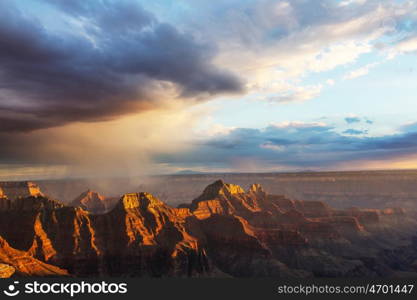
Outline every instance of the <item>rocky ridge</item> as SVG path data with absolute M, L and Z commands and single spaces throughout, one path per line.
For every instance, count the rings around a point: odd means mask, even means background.
M 107 207 L 107 203 L 105 197 L 101 195 L 97 192 L 89 190 L 86 191 L 72 201 L 69 205 L 69 206 L 80 207 L 84 209 L 85 210 L 96 213 L 104 213 L 108 210 Z
M 302 201 L 266 193 L 260 185 L 254 184 L 246 191 L 239 186 L 217 181 L 205 188 L 201 195 L 188 204 L 181 205 L 177 208 L 167 205 L 149 193 L 135 193 L 123 195 L 112 210 L 103 212 L 102 196 L 92 191 L 85 192 L 72 203 L 77 207 L 63 205 L 41 194 L 24 198 L 0 199 L 0 262 L 16 268 L 15 276 L 63 276 L 109 276 L 240 277 L 387 277 L 407 274 L 411 276 L 417 275 L 415 265 L 417 259 L 416 216 L 400 208 L 378 210 L 353 208 L 342 210 L 334 209 L 321 201 Z M 19 262 L 18 257 L 30 262 L 25 270 Z
M 33 182 L 25 181 L 23 182 L 0 182 L 0 198 L 7 199 L 23 198 L 33 196 L 31 197 L 43 196 L 43 195 L 38 185 Z

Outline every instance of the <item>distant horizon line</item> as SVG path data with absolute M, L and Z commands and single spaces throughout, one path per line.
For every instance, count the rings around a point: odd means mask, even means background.
M 288 171 L 248 172 L 249 171 L 241 172 L 234 171 L 226 172 L 213 172 L 197 171 L 187 170 L 186 169 L 187 173 L 182 173 L 179 171 L 175 173 L 157 174 L 125 176 L 108 176 L 100 177 L 102 176 L 66 177 L 46 178 L 10 179 L 4 179 L 0 178 L 0 182 L 25 182 L 48 181 L 75 180 L 90 180 L 99 179 L 103 180 L 108 179 L 128 179 L 144 177 L 186 176 L 213 175 L 233 175 L 246 174 L 250 175 L 263 174 L 276 174 L 274 175 L 283 174 L 314 174 L 337 173 L 363 173 L 370 172 L 368 173 L 389 172 L 417 172 L 417 168 L 411 168 L 409 169 L 367 169 L 337 170 L 322 170 L 318 171 L 312 170 Z

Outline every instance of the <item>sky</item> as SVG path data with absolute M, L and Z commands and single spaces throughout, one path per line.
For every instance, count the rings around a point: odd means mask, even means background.
M 207 172 L 263 172 L 417 168 L 417 0 L 411 0 L 155 0 L 96 0 L 92 1 L 36 0 L 17 1 L 5 0 L 0 3 L 0 180 L 107 176 L 130 176 L 173 173 L 184 170 Z

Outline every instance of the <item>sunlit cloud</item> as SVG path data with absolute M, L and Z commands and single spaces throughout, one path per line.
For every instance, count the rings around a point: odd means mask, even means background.
M 159 169 L 153 164 L 155 156 L 174 153 L 187 150 L 192 146 L 188 142 L 193 133 L 193 126 L 204 116 L 204 112 L 194 109 L 190 110 L 182 105 L 172 105 L 171 107 L 129 116 L 112 121 L 88 123 L 76 123 L 61 127 L 36 131 L 28 135 L 24 133 L 19 134 L 1 135 L 5 145 L 0 151 L 0 157 L 23 164 L 25 167 L 9 168 L 3 172 L 5 177 L 8 171 L 10 176 L 27 175 L 31 172 L 45 172 L 44 176 L 48 175 L 60 177 L 95 176 L 134 176 L 148 174 L 156 174 L 164 171 Z
M 306 96 L 304 92 L 300 97 L 290 95 L 299 95 L 303 86 L 291 83 L 295 80 L 301 80 L 306 74 L 330 71 L 340 66 L 347 66 L 357 61 L 362 55 L 375 51 L 374 43 L 386 34 L 395 32 L 395 26 L 415 7 L 415 3 L 392 3 L 392 1 L 344 1 L 338 5 L 329 1 L 316 1 L 312 2 L 298 1 L 260 1 L 255 4 L 243 4 L 232 10 L 225 9 L 223 13 L 216 12 L 216 23 L 212 23 L 210 11 L 206 20 L 202 19 L 202 24 L 210 24 L 207 29 L 199 28 L 218 41 L 221 50 L 216 59 L 217 63 L 243 74 L 248 83 L 249 92 L 264 100 L 277 99 L 276 103 L 295 101 L 302 99 L 313 99 L 321 93 L 316 89 L 313 96 Z M 378 64 L 371 64 L 358 70 L 352 70 L 346 78 L 355 78 L 366 74 Z M 279 88 L 272 89 L 277 83 Z

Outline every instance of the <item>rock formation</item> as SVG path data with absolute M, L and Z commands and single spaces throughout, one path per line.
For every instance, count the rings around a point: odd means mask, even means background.
M 405 274 L 416 274 L 417 246 L 415 239 L 417 221 L 416 215 L 398 208 L 378 210 L 353 208 L 342 210 L 332 208 L 323 202 L 294 200 L 278 195 L 268 195 L 259 184 L 252 184 L 247 192 L 237 185 L 217 181 L 205 188 L 201 195 L 188 204 L 181 205 L 177 208 L 167 205 L 149 193 L 135 193 L 123 195 L 109 212 L 103 203 L 104 197 L 92 191 L 86 192 L 72 202 L 73 206 L 65 206 L 40 194 L 12 199 L 3 197 L 0 202 L 0 262 L 16 270 L 15 276 L 55 276 L 68 274 L 72 276 L 144 276 L 159 277 L 164 276 L 187 277 L 213 276 L 238 277 L 308 277 L 313 276 L 336 277 L 384 277 Z
M 55 266 L 47 264 L 36 259 L 26 252 L 17 250 L 9 246 L 9 245 L 0 235 L 0 278 L 7 278 L 13 275 L 28 276 L 64 276 L 68 275 L 67 271 Z
M 38 185 L 32 182 L 24 181 L 26 182 L 0 182 L 0 198 L 6 198 L 12 200 L 18 198 L 23 198 L 33 196 L 31 197 L 43 196 L 43 195 Z
M 15 272 L 15 268 L 9 265 L 5 264 L 0 264 L 0 278 L 10 278 Z
M 101 195 L 97 192 L 89 190 L 87 190 L 87 191 L 83 193 L 75 199 L 69 204 L 70 206 L 79 207 L 80 207 L 87 211 L 98 214 L 106 212 L 106 202 L 105 197 Z

